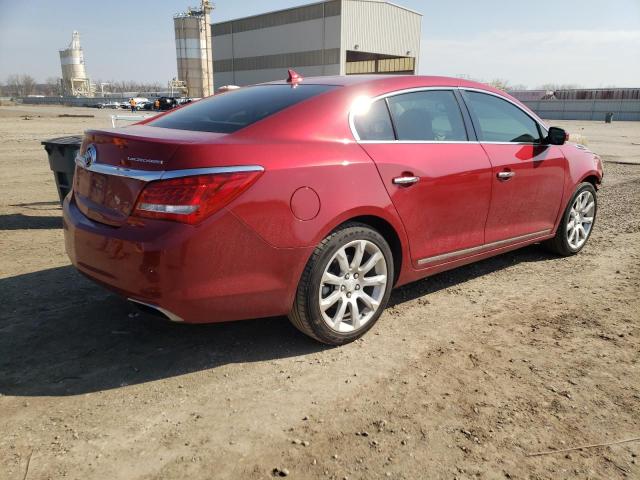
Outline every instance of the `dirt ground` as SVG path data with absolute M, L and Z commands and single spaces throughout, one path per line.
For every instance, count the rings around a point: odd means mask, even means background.
M 589 244 L 579 256 L 557 259 L 536 245 L 452 271 L 397 289 L 377 326 L 362 340 L 341 348 L 325 348 L 297 332 L 284 317 L 204 326 L 174 325 L 137 314 L 126 302 L 84 279 L 71 268 L 64 251 L 58 199 L 41 140 L 106 125 L 111 111 L 28 106 L 0 108 L 0 463 L 1 479 L 264 479 L 279 475 L 302 479 L 500 479 L 599 479 L 640 478 L 640 441 L 536 456 L 532 453 L 640 438 L 640 165 L 612 163 L 618 161 L 640 162 L 640 123 L 553 122 L 589 137 L 589 145 L 607 160 L 597 223 Z M 57 118 L 59 113 L 94 114 L 96 118 Z

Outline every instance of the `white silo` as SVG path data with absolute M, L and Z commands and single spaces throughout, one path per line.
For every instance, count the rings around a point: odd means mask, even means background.
M 174 17 L 178 79 L 185 82 L 189 97 L 202 98 L 213 94 L 213 71 L 211 37 L 210 14 L 212 7 L 209 1 L 202 0 L 200 8 L 190 8 L 184 13 L 179 14 Z
M 74 96 L 88 96 L 92 94 L 90 80 L 86 74 L 82 48 L 80 45 L 80 37 L 79 32 L 74 31 L 72 35 L 72 41 L 66 49 L 59 51 L 60 55 L 62 74 L 62 85 L 64 94 Z

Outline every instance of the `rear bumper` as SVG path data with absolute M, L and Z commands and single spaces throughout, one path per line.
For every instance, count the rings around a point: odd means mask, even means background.
M 82 273 L 103 286 L 127 298 L 165 311 L 177 320 L 193 323 L 205 323 L 280 315 L 286 314 L 290 310 L 300 274 L 311 252 L 309 248 L 279 249 L 268 244 L 251 229 L 226 210 L 219 212 L 198 226 L 194 226 L 156 220 L 146 220 L 140 225 L 126 224 L 117 228 L 92 221 L 81 212 L 70 194 L 65 200 L 63 208 L 63 221 L 66 251 L 74 266 Z

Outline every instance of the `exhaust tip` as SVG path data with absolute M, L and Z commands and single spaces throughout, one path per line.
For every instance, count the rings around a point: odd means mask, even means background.
M 140 301 L 132 298 L 128 298 L 127 300 L 142 312 L 174 322 L 184 322 L 184 320 L 180 317 L 167 310 L 152 304 Z

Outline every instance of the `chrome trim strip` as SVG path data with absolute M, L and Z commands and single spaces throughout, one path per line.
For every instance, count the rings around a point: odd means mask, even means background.
M 161 178 L 162 180 L 166 179 L 177 178 L 194 175 L 217 174 L 226 173 L 249 172 L 264 172 L 264 167 L 256 165 L 243 165 L 241 166 L 209 167 L 207 168 L 172 170 L 165 171 Z
M 186 169 L 153 171 L 133 169 L 112 165 L 93 163 L 87 168 L 76 156 L 76 165 L 79 167 L 89 171 L 106 175 L 116 176 L 130 178 L 146 182 L 170 179 L 196 175 L 217 174 L 243 172 L 253 172 L 264 171 L 264 167 L 256 165 L 250 165 L 232 166 Z
M 429 140 L 431 141 L 409 140 L 359 140 L 358 143 L 361 144 L 477 144 L 482 143 L 477 141 L 462 141 L 464 140 L 456 141 L 437 141 Z
M 142 305 L 155 310 L 159 312 L 173 322 L 184 322 L 184 320 L 180 317 L 167 310 L 152 304 L 147 303 L 131 298 L 127 298 L 128 301 Z
M 540 231 L 514 237 L 469 248 L 454 251 L 434 256 L 421 259 L 416 262 L 420 265 L 428 264 L 438 262 L 449 258 L 461 256 L 496 248 L 513 243 L 543 236 L 552 232 L 549 230 L 543 230 Z
M 539 143 L 523 142 L 510 142 L 474 141 L 427 141 L 405 140 L 390 141 L 386 140 L 363 140 L 357 142 L 360 144 L 478 144 L 493 145 L 519 145 L 523 146 L 528 145 L 532 146 L 547 147 L 551 145 Z

